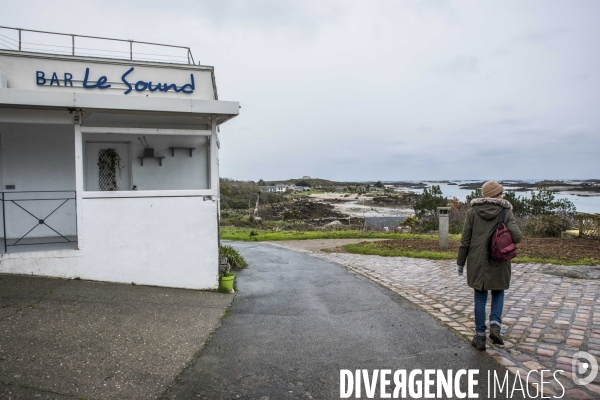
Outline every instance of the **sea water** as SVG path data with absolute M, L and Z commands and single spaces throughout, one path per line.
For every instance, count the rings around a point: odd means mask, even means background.
M 556 199 L 566 199 L 572 202 L 575 206 L 577 212 L 588 213 L 600 213 L 600 195 L 584 196 L 579 196 L 574 194 L 559 192 L 554 193 Z M 473 189 L 462 189 L 458 186 L 464 182 L 457 182 L 459 185 L 449 185 L 445 183 L 440 183 L 426 182 L 426 184 L 430 186 L 434 184 L 439 185 L 444 197 L 452 198 L 455 197 L 463 202 L 466 200 L 466 196 L 472 193 Z M 520 191 L 516 192 L 516 196 L 531 197 L 531 191 L 524 192 Z M 411 191 L 420 194 L 424 193 L 422 189 L 409 189 L 405 188 L 402 190 Z M 512 188 L 506 188 L 506 190 L 510 190 Z

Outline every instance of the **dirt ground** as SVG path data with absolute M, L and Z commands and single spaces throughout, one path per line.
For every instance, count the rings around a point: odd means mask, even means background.
M 540 238 L 525 238 L 521 243 L 517 245 L 519 257 L 525 257 L 555 259 L 559 259 L 567 261 L 574 262 L 584 259 L 600 260 L 600 241 L 596 240 L 582 239 Z M 391 250 L 400 248 L 418 250 L 439 251 L 439 246 L 438 241 L 434 240 L 412 239 L 383 240 L 376 245 L 382 248 Z M 450 241 L 450 251 L 458 251 L 460 241 Z
M 347 215 L 341 213 L 336 210 L 332 204 L 314 201 L 306 197 L 300 197 L 298 198 L 290 198 L 288 202 L 269 205 L 260 206 L 259 215 L 266 220 L 279 220 L 284 219 L 284 212 L 290 212 L 289 219 L 306 221 L 319 219 L 332 218 L 347 218 Z

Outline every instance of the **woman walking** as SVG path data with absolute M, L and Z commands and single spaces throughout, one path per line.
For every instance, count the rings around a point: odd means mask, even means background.
M 483 198 L 479 198 L 471 201 L 471 208 L 467 213 L 458 254 L 457 263 L 458 274 L 462 277 L 465 262 L 467 266 L 467 284 L 474 289 L 476 335 L 472 341 L 472 345 L 483 352 L 486 348 L 486 307 L 488 296 L 488 291 L 491 291 L 490 338 L 495 344 L 504 345 L 501 335 L 502 314 L 504 299 L 504 290 L 509 288 L 511 273 L 511 261 L 498 262 L 491 256 L 490 245 L 491 238 L 498 224 L 501 211 L 505 210 L 503 223 L 507 226 L 514 244 L 521 242 L 522 236 L 516 223 L 511 204 L 502 198 L 503 194 L 503 186 L 493 181 L 488 181 L 482 187 Z

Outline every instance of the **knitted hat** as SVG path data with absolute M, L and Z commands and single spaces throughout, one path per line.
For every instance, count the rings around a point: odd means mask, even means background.
M 484 183 L 482 187 L 482 193 L 484 198 L 489 198 L 494 197 L 503 192 L 504 189 L 503 186 L 494 181 L 489 181 L 485 183 Z

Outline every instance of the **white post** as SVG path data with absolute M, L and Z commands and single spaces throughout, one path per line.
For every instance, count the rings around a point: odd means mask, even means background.
M 82 155 L 83 151 L 83 142 L 80 122 L 82 116 L 78 113 L 75 117 L 74 131 L 75 147 L 75 177 L 76 199 L 76 211 L 77 233 L 77 245 L 79 250 L 84 249 L 83 226 L 82 198 L 82 194 L 84 187 L 83 164 L 83 159 Z
M 440 249 L 445 250 L 449 248 L 449 214 L 450 207 L 438 207 L 439 221 L 439 245 Z
M 219 199 L 219 173 L 218 156 L 217 135 L 217 131 L 216 116 L 212 114 L 211 119 L 211 129 L 212 133 L 210 139 L 210 171 L 211 176 L 210 178 L 211 188 L 215 200 Z

